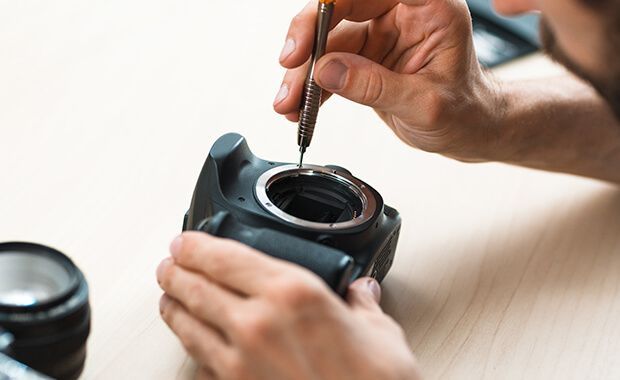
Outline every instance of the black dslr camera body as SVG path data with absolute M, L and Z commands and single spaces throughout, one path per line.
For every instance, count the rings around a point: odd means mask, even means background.
M 184 219 L 183 230 L 197 230 L 221 237 L 234 239 L 272 256 L 298 264 L 317 274 L 338 294 L 344 295 L 349 284 L 357 278 L 367 275 L 382 281 L 391 266 L 399 235 L 401 221 L 398 211 L 384 204 L 379 193 L 343 168 L 332 166 L 299 165 L 266 161 L 253 155 L 244 137 L 233 132 L 219 138 L 214 144 L 204 165 L 195 188 L 190 208 Z

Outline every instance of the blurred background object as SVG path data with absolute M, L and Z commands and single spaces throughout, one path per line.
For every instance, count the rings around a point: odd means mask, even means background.
M 538 50 L 540 46 L 539 35 L 539 16 L 535 14 L 507 18 L 499 15 L 494 11 L 490 0 L 467 0 L 472 16 L 475 48 L 480 62 L 487 67 L 493 67 Z

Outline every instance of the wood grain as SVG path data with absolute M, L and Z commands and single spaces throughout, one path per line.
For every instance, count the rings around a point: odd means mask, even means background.
M 167 244 L 178 231 L 200 169 L 212 142 L 224 132 L 237 131 L 245 135 L 257 156 L 291 162 L 297 158 L 294 126 L 272 112 L 271 105 L 283 72 L 276 61 L 291 17 L 304 5 L 298 1 L 266 6 L 260 2 L 154 1 L 123 0 L 81 2 L 57 1 L 0 2 L 0 240 L 28 240 L 53 245 L 72 257 L 87 275 L 92 291 L 93 327 L 84 379 L 190 378 L 195 368 L 157 314 L 158 291 L 153 270 L 167 253 Z M 342 165 L 377 188 L 388 203 L 400 210 L 404 222 L 396 262 L 385 284 L 384 308 L 401 323 L 428 379 L 549 379 L 620 378 L 620 190 L 605 183 L 496 164 L 467 165 L 407 148 L 369 110 L 338 98 L 325 105 L 313 144 L 306 157 L 309 163 Z M 497 70 L 498 77 L 516 79 L 557 73 L 559 69 L 538 55 Z

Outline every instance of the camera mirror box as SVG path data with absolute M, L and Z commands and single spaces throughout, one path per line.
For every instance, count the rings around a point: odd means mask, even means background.
M 253 155 L 244 137 L 234 132 L 219 138 L 213 145 L 197 181 L 189 210 L 184 217 L 183 230 L 198 230 L 239 241 L 275 257 L 298 264 L 316 273 L 338 294 L 344 295 L 349 284 L 357 278 L 367 275 L 383 280 L 393 261 L 401 223 L 399 212 L 385 204 L 380 194 L 369 185 L 354 176 L 346 169 L 336 166 L 299 165 L 264 160 Z

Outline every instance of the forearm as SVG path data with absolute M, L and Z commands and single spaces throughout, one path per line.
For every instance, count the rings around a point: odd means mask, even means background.
M 499 84 L 500 112 L 498 125 L 491 127 L 496 129 L 493 134 L 497 136 L 492 160 L 500 161 L 539 169 L 569 173 L 620 183 L 620 125 L 603 102 L 589 86 L 569 76 L 526 82 L 507 82 Z

